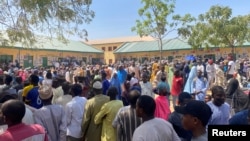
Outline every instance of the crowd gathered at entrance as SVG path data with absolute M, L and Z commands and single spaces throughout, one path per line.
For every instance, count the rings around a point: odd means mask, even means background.
M 164 60 L 155 60 L 152 62 L 146 62 L 142 64 L 132 61 L 124 63 L 120 62 L 112 65 L 104 65 L 92 64 L 80 66 L 60 64 L 59 67 L 45 68 L 41 67 L 37 68 L 23 68 L 13 62 L 0 69 L 0 140 L 7 141 L 125 141 L 208 141 L 208 136 L 207 127 L 210 125 L 246 125 L 250 123 L 250 97 L 248 87 L 250 65 L 248 59 L 240 59 L 236 60 L 230 55 L 226 58 L 221 58 L 217 60 L 196 58 L 191 60 L 176 60 L 172 61 Z

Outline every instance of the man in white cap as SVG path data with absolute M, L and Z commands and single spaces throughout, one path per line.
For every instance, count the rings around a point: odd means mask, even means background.
M 95 125 L 97 124 L 94 123 L 94 119 L 97 114 L 100 110 L 103 105 L 109 101 L 109 97 L 103 94 L 102 93 L 102 81 L 99 79 L 95 79 L 97 80 L 94 80 L 92 88 L 93 88 L 93 92 L 95 96 L 88 100 L 85 106 L 84 114 L 82 124 L 82 128 L 83 140 L 88 141 L 101 141 L 102 124 Z

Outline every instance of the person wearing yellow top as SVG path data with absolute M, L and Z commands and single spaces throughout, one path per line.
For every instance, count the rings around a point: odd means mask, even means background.
M 97 80 L 94 80 L 92 85 L 93 91 L 94 96 L 88 100 L 85 106 L 84 111 L 84 115 L 82 121 L 82 126 L 81 124 L 82 130 L 83 140 L 88 141 L 101 141 L 102 129 L 102 124 L 95 124 L 94 120 L 96 115 L 99 113 L 102 107 L 105 103 L 109 102 L 110 98 L 102 93 L 102 81 L 99 79 L 95 79 Z
M 155 76 L 158 70 L 159 65 L 157 60 L 155 60 L 155 61 L 152 65 L 152 69 L 150 81 L 153 82 L 155 80 Z
M 32 84 L 27 85 L 29 86 L 24 87 L 22 95 L 23 98 L 23 102 L 25 102 L 28 92 L 34 87 Z
M 95 124 L 102 124 L 102 128 L 101 141 L 116 141 L 117 137 L 116 136 L 116 131 L 114 127 L 113 129 L 112 123 L 117 113 L 122 106 L 123 108 L 123 104 L 122 101 L 118 100 L 116 100 L 116 95 L 117 97 L 118 92 L 116 88 L 117 87 L 110 87 L 108 90 L 107 94 L 110 98 L 110 101 L 104 104 L 98 114 L 96 115 L 94 120 Z
M 169 71 L 169 67 L 166 61 L 165 66 L 165 71 L 168 75 Z

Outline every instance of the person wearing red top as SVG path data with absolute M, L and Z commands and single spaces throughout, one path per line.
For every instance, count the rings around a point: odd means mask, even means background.
M 158 95 L 155 99 L 156 106 L 155 113 L 155 117 L 161 118 L 165 120 L 168 120 L 169 116 L 171 113 L 170 106 L 169 104 L 167 95 L 169 94 L 169 91 L 167 90 L 169 86 L 167 86 L 167 84 L 163 82 L 160 82 L 160 84 L 158 86 L 159 97 Z
M 27 124 L 22 123 L 22 120 L 25 114 L 25 107 L 24 103 L 18 100 L 8 100 L 2 104 L 1 109 L 0 116 L 4 123 L 8 125 L 8 129 L 3 133 L 0 136 L 0 141 L 48 141 L 48 138 L 45 130 L 41 125 L 37 124 L 25 125 Z
M 183 89 L 184 81 L 181 75 L 180 70 L 176 70 L 174 73 L 173 81 L 172 84 L 171 93 L 173 105 L 174 108 L 177 104 L 177 100 L 179 95 L 182 91 Z

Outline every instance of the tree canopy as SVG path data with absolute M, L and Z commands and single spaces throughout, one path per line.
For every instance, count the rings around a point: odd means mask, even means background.
M 82 25 L 90 23 L 94 16 L 94 11 L 90 10 L 91 0 L 0 0 L 0 17 L 1 33 L 2 39 L 0 44 L 5 45 L 10 43 L 14 43 L 19 42 L 27 46 L 32 47 L 32 44 L 37 41 L 36 35 L 44 35 L 50 37 L 55 37 L 61 40 L 66 41 L 69 36 L 78 36 L 81 38 L 87 37 L 87 32 Z
M 199 15 L 195 21 L 195 25 L 189 25 L 185 27 L 179 28 L 178 33 L 180 35 L 186 39 L 187 39 L 189 44 L 194 48 L 207 47 L 205 48 L 212 47 L 232 47 L 232 53 L 234 53 L 234 47 L 243 45 L 245 42 L 250 40 L 250 15 L 246 15 L 232 16 L 232 9 L 228 7 L 224 6 L 215 5 L 210 8 L 206 13 L 202 14 Z
M 178 26 L 181 24 L 183 25 L 188 22 L 192 21 L 192 17 L 188 14 L 183 17 L 179 15 L 174 15 L 175 4 L 175 0 L 141 0 L 141 2 L 144 6 L 138 10 L 138 13 L 141 19 L 140 20 L 136 20 L 136 25 L 131 30 L 135 32 L 142 37 L 143 36 L 150 36 L 158 40 L 159 41 L 160 59 L 162 58 L 162 48 L 163 44 L 162 40 L 170 33 L 177 30 Z

